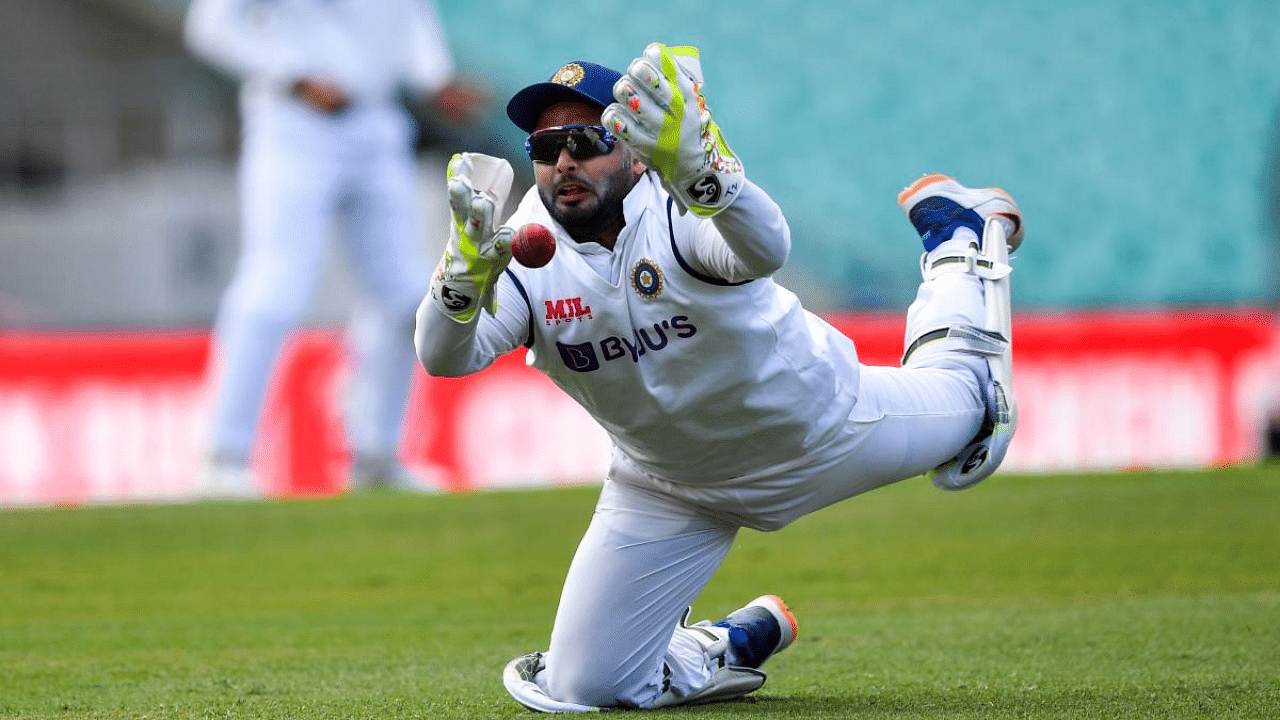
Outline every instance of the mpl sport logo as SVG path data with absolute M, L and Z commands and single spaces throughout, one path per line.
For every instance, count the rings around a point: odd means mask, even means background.
M 575 321 L 580 321 L 592 318 L 591 305 L 583 305 L 581 297 L 570 297 L 554 300 L 545 300 L 546 313 L 545 322 L 548 326 Z

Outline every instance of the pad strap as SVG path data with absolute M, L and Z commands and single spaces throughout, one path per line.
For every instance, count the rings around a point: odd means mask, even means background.
M 1013 269 L 1008 263 L 996 261 L 982 256 L 976 243 L 970 243 L 961 252 L 926 253 L 921 256 L 921 268 L 923 277 L 927 281 L 947 273 L 966 273 L 973 274 L 985 280 L 997 280 L 1008 276 Z
M 970 325 L 958 325 L 947 328 L 937 329 L 923 334 L 910 343 L 902 358 L 901 364 L 905 366 L 913 354 L 922 346 L 933 341 L 948 340 L 947 348 L 955 351 L 987 356 L 1001 356 L 1010 348 L 1010 341 L 1000 333 Z

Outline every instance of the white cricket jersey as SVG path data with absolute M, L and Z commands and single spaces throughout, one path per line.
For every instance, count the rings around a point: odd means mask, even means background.
M 792 464 L 843 427 L 856 400 L 859 373 L 856 352 L 850 339 L 802 308 L 796 296 L 766 278 L 734 284 L 699 274 L 677 246 L 688 247 L 689 235 L 698 224 L 712 222 L 692 215 L 680 216 L 658 184 L 647 174 L 625 199 L 626 225 L 612 252 L 592 243 L 578 245 L 551 219 L 533 188 L 508 223 L 540 222 L 556 232 L 558 247 L 552 262 L 540 269 L 527 269 L 513 262 L 498 284 L 500 307 L 498 319 L 483 313 L 477 329 L 482 345 L 498 350 L 504 343 L 492 338 L 517 332 L 515 313 L 526 313 L 523 338 L 532 351 L 531 361 L 602 424 L 618 448 L 648 474 L 687 484 L 716 484 Z

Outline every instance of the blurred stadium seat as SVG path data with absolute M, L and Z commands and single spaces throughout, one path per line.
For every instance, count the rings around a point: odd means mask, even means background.
M 1280 96 L 1280 25 L 1273 3 L 1262 0 L 1208 4 L 1184 0 L 1156 3 L 1112 2 L 885 2 L 805 3 L 749 0 L 717 7 L 713 21 L 700 4 L 603 2 L 591 13 L 567 19 L 532 2 L 512 3 L 500 24 L 460 3 L 445 7 L 460 37 L 485 39 L 463 46 L 475 61 L 520 84 L 534 67 L 548 73 L 571 55 L 622 66 L 649 41 L 698 44 L 703 50 L 709 102 L 752 177 L 781 201 L 796 233 L 796 267 L 822 282 L 836 305 L 904 305 L 915 288 L 911 237 L 892 202 L 895 191 L 923 172 L 945 171 L 973 184 L 1001 184 L 1017 196 L 1026 212 L 1030 238 L 1014 284 L 1015 302 L 1024 307 L 1238 303 L 1263 300 L 1274 292 L 1258 205 L 1270 119 Z
M 903 307 L 915 289 L 915 244 L 893 201 L 894 192 L 923 172 L 946 171 L 971 184 L 1000 184 L 1019 197 L 1030 229 L 1014 290 L 1017 305 L 1029 308 L 1261 303 L 1273 299 L 1275 270 L 1260 205 L 1273 112 L 1280 96 L 1280 24 L 1268 0 L 1213 4 L 1182 0 L 1159 3 L 1078 2 L 885 3 L 874 0 L 819 4 L 750 0 L 718 7 L 712 20 L 703 5 L 663 1 L 639 5 L 605 0 L 586 13 L 564 15 L 530 1 L 506 3 L 500 20 L 470 4 L 442 3 L 465 67 L 488 78 L 500 93 L 547 74 L 569 58 L 588 58 L 622 68 L 649 41 L 698 44 L 703 51 L 709 101 L 753 179 L 773 193 L 787 211 L 798 242 L 786 279 L 819 310 Z M 0 94 L 0 150 L 7 161 L 32 150 L 34 135 L 54 133 L 45 150 L 70 155 L 82 169 L 95 169 L 106 178 L 142 161 L 174 168 L 191 161 L 192 149 L 166 147 L 157 157 L 108 140 L 112 117 L 125 127 L 144 127 L 149 103 L 168 137 L 200 137 L 212 118 L 225 117 L 234 95 L 185 58 L 177 34 L 186 3 L 182 0 L 14 0 L 4 51 L 13 91 Z M 174 245 L 163 227 L 128 237 L 107 225 L 100 232 L 144 254 Z M 84 123 L 84 97 L 50 85 L 94 86 L 107 98 L 96 130 Z M 19 41 L 22 13 L 40 16 L 44 48 Z M 20 163 L 8 163 L 0 205 L 22 195 Z M 229 173 L 234 143 L 220 140 L 214 145 Z M 86 14 L 104 37 L 80 43 Z M 0 286 L 9 288 L 22 263 L 6 263 Z M 496 124 L 506 144 L 518 147 L 517 130 Z M 165 313 L 141 312 L 140 324 L 164 323 Z M 49 245 L 80 243 L 80 238 L 49 237 Z M 62 62 L 51 55 L 61 46 L 73 55 Z M 178 322 L 203 315 L 189 309 Z M 83 77 L 96 60 L 96 79 Z M 220 111 L 198 110 L 212 101 Z

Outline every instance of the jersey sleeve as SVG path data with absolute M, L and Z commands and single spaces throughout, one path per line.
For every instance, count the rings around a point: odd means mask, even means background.
M 747 180 L 739 198 L 727 208 L 709 220 L 688 214 L 673 221 L 674 226 L 687 224 L 685 233 L 677 232 L 676 242 L 682 245 L 681 249 L 699 271 L 734 283 L 770 276 L 783 266 L 789 254 L 791 243 L 789 227 L 780 208 L 770 196 L 757 186 Z
M 411 0 L 412 12 L 409 31 L 409 69 L 407 83 L 414 90 L 429 95 L 436 93 L 454 77 L 456 69 L 444 25 L 435 5 L 425 0 Z
M 254 0 L 195 0 L 185 17 L 184 34 L 187 45 L 195 55 L 239 79 L 253 77 L 285 86 L 309 74 L 305 55 L 295 48 L 273 23 L 268 8 Z
M 457 377 L 472 374 L 488 367 L 499 357 L 527 343 L 530 326 L 530 312 L 528 304 L 512 279 L 504 274 L 495 286 L 498 308 L 496 315 L 483 310 L 469 323 L 459 323 L 447 317 L 429 296 L 423 300 L 418 310 L 415 334 L 415 346 L 420 363 L 430 375 L 445 377 Z

